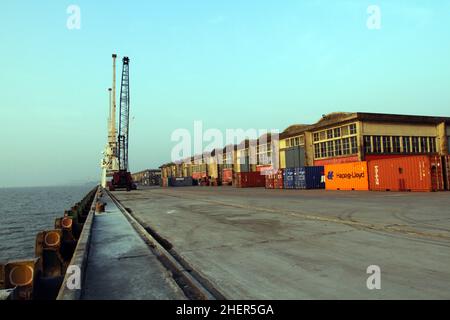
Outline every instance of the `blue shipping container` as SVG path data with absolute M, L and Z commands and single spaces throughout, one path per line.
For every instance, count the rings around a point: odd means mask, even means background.
M 311 166 L 309 167 L 301 167 L 295 169 L 295 189 L 325 189 L 324 170 L 324 166 Z
M 294 189 L 295 187 L 295 181 L 294 177 L 295 173 L 295 168 L 286 168 L 283 173 L 284 188 L 287 189 Z

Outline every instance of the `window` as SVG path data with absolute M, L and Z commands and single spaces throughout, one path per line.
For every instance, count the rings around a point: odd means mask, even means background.
M 348 155 L 350 152 L 350 139 L 348 138 L 344 138 L 343 140 L 342 138 L 343 149 L 343 153 L 344 155 Z
M 422 153 L 427 153 L 429 152 L 428 143 L 428 138 L 426 137 L 421 137 L 420 140 L 420 148 Z
M 327 132 L 323 131 L 319 133 L 320 137 L 320 140 L 325 140 L 326 138 L 326 133 Z
M 349 130 L 348 126 L 344 126 L 346 127 L 342 127 L 341 130 L 341 135 L 343 136 L 347 136 L 349 134 Z
M 419 138 L 417 137 L 412 137 L 412 152 L 414 153 L 418 153 L 419 151 Z
M 392 153 L 391 142 L 391 141 L 390 137 L 384 136 L 382 137 L 383 143 L 383 149 L 384 153 Z
M 314 146 L 315 158 L 317 158 L 315 159 L 320 158 L 320 146 L 319 144 L 315 144 Z
M 297 146 L 300 144 L 300 138 L 298 137 L 297 136 L 294 140 L 294 145 Z
M 430 137 L 429 139 L 430 153 L 435 153 L 437 152 L 436 143 L 436 139 L 434 137 Z
M 358 137 L 354 136 L 352 137 L 351 138 L 351 153 L 353 154 L 357 154 L 358 152 L 358 147 L 357 138 Z
M 364 150 L 366 154 L 372 153 L 372 145 L 371 136 L 364 136 Z
M 326 143 L 322 142 L 324 143 L 320 143 L 321 155 L 322 158 L 325 158 L 327 156 L 326 151 Z
M 411 148 L 410 137 L 402 137 L 403 143 L 403 153 L 409 153 L 411 152 Z
M 400 137 L 396 136 L 395 136 L 393 137 L 392 138 L 393 152 L 396 153 L 400 153 Z
M 327 139 L 332 139 L 333 137 L 333 130 L 327 130 Z
M 340 128 L 336 128 L 335 130 L 334 128 L 334 137 L 337 138 L 341 136 L 341 130 Z
M 334 141 L 335 145 L 335 155 L 337 156 L 341 156 L 342 154 L 341 143 L 341 139 L 339 139 Z
M 314 138 L 313 138 L 315 142 L 318 141 L 319 141 L 319 133 L 314 133 Z
M 380 153 L 382 152 L 381 147 L 381 136 L 373 136 L 373 153 Z
M 349 127 L 350 135 L 356 134 L 357 133 L 356 128 L 356 124 L 351 124 Z
M 334 155 L 334 145 L 333 141 L 328 141 L 327 144 L 327 156 L 329 157 L 333 157 Z

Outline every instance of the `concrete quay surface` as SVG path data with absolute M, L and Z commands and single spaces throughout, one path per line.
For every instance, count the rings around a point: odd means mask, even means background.
M 166 270 L 108 195 L 104 194 L 101 201 L 106 203 L 105 213 L 96 214 L 93 221 L 92 232 L 83 291 L 80 299 L 87 300 L 162 300 L 185 299 L 184 294 Z
M 267 190 L 263 188 L 241 189 L 230 187 L 206 187 L 160 188 L 156 187 L 127 192 L 113 192 L 114 196 L 139 220 L 173 245 L 173 249 L 179 254 L 198 272 L 207 279 L 229 299 L 450 299 L 450 193 L 405 193 L 309 190 Z M 381 270 L 381 290 L 368 290 L 366 283 L 368 278 L 367 267 L 377 265 Z

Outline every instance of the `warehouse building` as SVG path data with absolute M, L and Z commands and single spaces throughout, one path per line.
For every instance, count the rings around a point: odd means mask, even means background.
M 324 116 L 316 123 L 312 125 L 295 125 L 286 129 L 280 136 L 280 166 L 283 168 L 343 163 L 406 155 L 427 154 L 447 155 L 449 150 L 450 132 L 450 118 L 444 117 L 418 116 L 368 113 L 334 113 Z
M 320 120 L 313 124 L 303 124 L 293 125 L 284 130 L 279 137 L 279 154 L 275 154 L 275 140 L 269 135 L 265 137 L 261 136 L 258 141 L 246 139 L 237 145 L 222 150 L 223 165 L 219 167 L 218 151 L 208 152 L 193 157 L 179 163 L 169 163 L 160 167 L 163 177 L 170 177 L 191 176 L 195 179 L 201 180 L 211 178 L 220 183 L 224 178 L 223 170 L 227 169 L 227 180 L 233 174 L 241 172 L 252 172 L 265 170 L 273 166 L 273 160 L 281 169 L 352 162 L 415 155 L 448 155 L 450 147 L 450 117 L 444 117 L 386 114 L 366 113 L 351 113 L 337 112 L 322 116 Z

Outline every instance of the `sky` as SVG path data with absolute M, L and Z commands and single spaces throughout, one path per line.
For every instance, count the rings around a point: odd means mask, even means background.
M 293 123 L 315 123 L 324 114 L 335 111 L 378 112 L 450 116 L 450 1 L 388 0 L 321 1 L 317 0 L 214 1 L 210 0 L 88 1 L 15 0 L 3 3 L 0 13 L 0 120 L 0 187 L 63 185 L 99 180 L 101 153 L 107 141 L 108 89 L 111 85 L 111 53 L 130 57 L 130 85 L 131 107 L 129 163 L 131 172 L 157 167 L 169 161 L 174 143 L 170 136 L 176 129 L 183 128 L 193 131 L 194 121 L 203 121 L 203 128 L 231 129 L 238 128 L 277 129 L 281 131 Z M 66 9 L 75 4 L 80 10 L 80 29 L 69 29 L 66 22 L 71 15 Z M 367 20 L 374 17 L 367 10 L 370 5 L 378 6 L 381 16 L 379 29 L 368 28 Z M 116 72 L 121 73 L 120 59 Z

